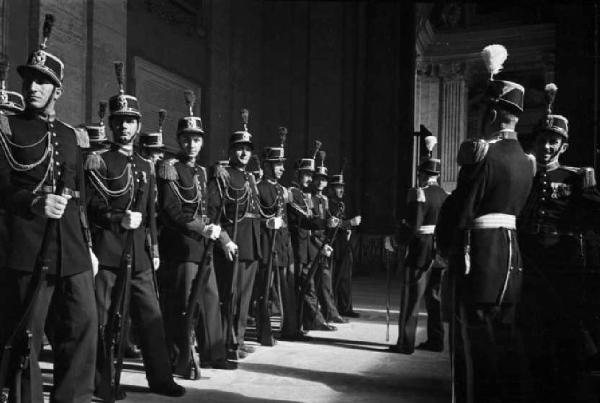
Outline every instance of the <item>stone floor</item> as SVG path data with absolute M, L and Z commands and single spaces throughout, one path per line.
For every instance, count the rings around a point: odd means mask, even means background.
M 391 325 L 389 342 L 386 342 L 385 305 L 385 279 L 381 276 L 356 278 L 354 285 L 355 308 L 363 315 L 350 323 L 339 325 L 337 332 L 311 332 L 312 340 L 306 343 L 281 341 L 274 347 L 257 346 L 256 352 L 240 362 L 240 368 L 235 371 L 203 369 L 201 379 L 197 381 L 176 380 L 187 388 L 187 393 L 183 398 L 172 399 L 148 393 L 143 367 L 140 361 L 127 361 L 122 380 L 128 395 L 126 401 L 143 403 L 162 402 L 309 402 L 401 402 L 405 403 L 450 402 L 450 375 L 448 354 L 418 351 L 409 356 L 386 352 L 389 344 L 395 342 L 397 335 L 397 325 Z M 397 292 L 392 301 L 392 324 L 397 323 L 399 298 Z M 417 342 L 423 341 L 425 336 L 423 327 L 426 317 L 422 315 L 418 332 Z M 394 283 L 393 290 L 399 290 L 399 284 Z

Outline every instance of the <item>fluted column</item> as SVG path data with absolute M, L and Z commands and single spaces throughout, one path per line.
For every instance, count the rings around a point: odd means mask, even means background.
M 461 142 L 466 138 L 467 124 L 467 89 L 464 74 L 464 64 L 454 63 L 456 64 L 446 64 L 440 65 L 439 73 L 441 77 L 441 86 L 439 132 L 439 155 L 442 161 L 441 184 L 448 191 L 453 190 L 456 184 L 459 168 L 456 162 L 456 156 Z

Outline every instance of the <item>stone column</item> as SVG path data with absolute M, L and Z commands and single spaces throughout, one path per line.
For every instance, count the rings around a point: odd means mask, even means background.
M 440 95 L 440 79 L 437 74 L 437 67 L 430 63 L 419 61 L 417 64 L 417 73 L 415 83 L 414 130 L 417 132 L 422 124 L 435 136 L 439 138 Z M 413 160 L 419 158 L 419 153 L 414 143 L 413 148 Z M 416 184 L 416 170 L 415 169 L 412 180 Z M 437 156 L 437 148 L 434 152 L 434 156 Z
M 465 66 L 461 63 L 440 64 L 439 72 L 441 79 L 441 86 L 439 130 L 439 146 L 438 154 L 442 161 L 441 176 L 440 180 L 443 188 L 448 191 L 455 189 L 459 168 L 456 162 L 456 158 L 459 147 L 462 141 L 466 138 L 467 120 L 467 90 L 464 76 Z

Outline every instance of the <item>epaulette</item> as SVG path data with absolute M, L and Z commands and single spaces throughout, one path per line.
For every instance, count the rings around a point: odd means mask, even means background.
M 6 137 L 12 137 L 12 133 L 8 119 L 8 117 L 2 113 L 0 113 L 0 133 Z
M 408 190 L 407 197 L 407 204 L 412 202 L 425 203 L 426 201 L 426 197 L 424 192 L 422 188 L 418 187 L 416 188 L 412 188 Z
M 101 157 L 102 152 L 98 151 L 92 151 L 88 153 L 86 159 L 84 163 L 84 170 L 89 171 L 95 171 L 103 173 L 107 172 L 106 171 L 106 164 L 102 156 Z
M 162 179 L 170 181 L 174 181 L 178 179 L 178 174 L 176 169 L 174 165 L 177 160 L 172 158 L 170 159 L 164 160 L 159 164 L 157 172 L 158 177 Z
M 81 148 L 85 149 L 90 148 L 90 144 L 89 137 L 88 133 L 86 129 L 82 127 L 74 127 L 61 121 L 62 124 L 69 128 L 73 130 L 76 136 L 77 145 Z
M 537 162 L 536 157 L 532 154 L 527 153 L 526 156 L 531 165 L 532 175 L 533 176 L 535 176 L 537 172 Z
M 560 168 L 577 174 L 581 176 L 581 185 L 583 189 L 594 187 L 596 186 L 595 172 L 593 167 L 574 167 L 562 165 L 561 164 Z
M 221 180 L 221 182 L 227 185 L 229 184 L 230 179 L 230 175 L 226 168 L 217 163 L 214 168 L 214 174 L 215 178 Z
M 458 153 L 457 158 L 457 162 L 460 166 L 464 165 L 473 164 L 477 163 L 483 160 L 486 156 L 489 149 L 489 143 L 484 140 L 480 139 L 478 140 L 467 140 L 461 143 Z

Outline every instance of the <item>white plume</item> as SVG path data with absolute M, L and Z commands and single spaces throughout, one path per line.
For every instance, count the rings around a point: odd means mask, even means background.
M 494 45 L 489 45 L 484 48 L 481 53 L 481 56 L 485 64 L 486 68 L 490 74 L 490 79 L 493 79 L 493 76 L 499 73 L 503 69 L 503 65 L 507 58 L 508 54 L 506 48 L 502 45 L 496 44 L 492 44 Z
M 432 136 L 426 136 L 424 139 L 426 149 L 430 152 L 434 151 L 433 150 L 433 149 L 437 143 L 437 139 L 435 136 L 431 135 Z

